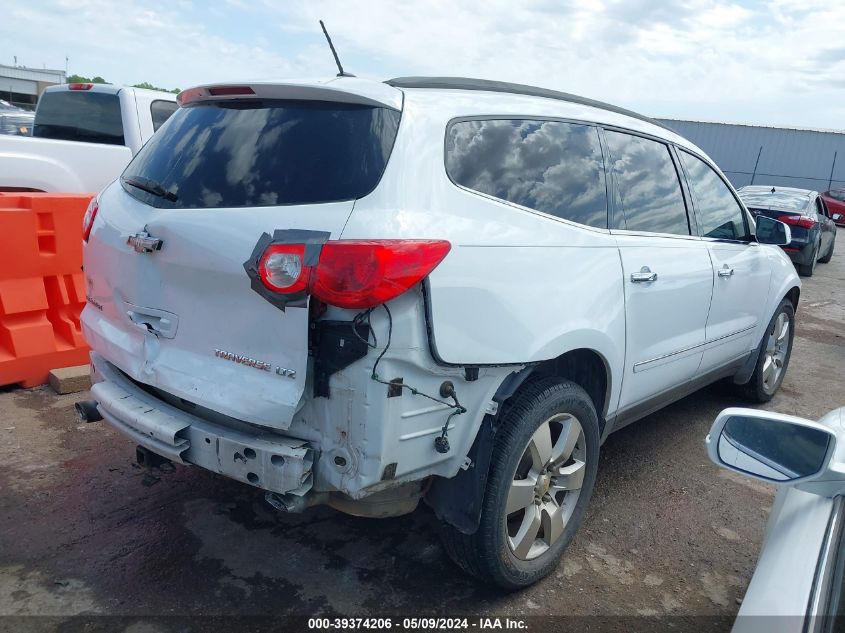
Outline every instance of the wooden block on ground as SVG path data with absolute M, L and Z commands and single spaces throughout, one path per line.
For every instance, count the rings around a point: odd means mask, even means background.
M 87 390 L 91 387 L 90 376 L 90 366 L 89 364 L 75 366 L 56 369 L 51 370 L 49 374 L 49 383 L 54 390 L 59 394 L 65 394 L 78 392 Z

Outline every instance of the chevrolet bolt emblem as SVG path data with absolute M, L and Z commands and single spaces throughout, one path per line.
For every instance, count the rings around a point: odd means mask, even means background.
M 161 249 L 163 243 L 161 239 L 155 238 L 149 235 L 146 231 L 142 231 L 128 238 L 127 242 L 137 253 L 150 253 Z

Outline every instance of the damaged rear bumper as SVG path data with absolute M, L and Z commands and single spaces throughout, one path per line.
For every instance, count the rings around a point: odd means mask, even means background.
M 252 433 L 212 423 L 173 407 L 145 391 L 96 353 L 92 352 L 92 394 L 104 419 L 140 445 L 177 463 L 196 465 L 265 490 L 283 494 L 303 495 L 311 489 L 313 482 L 314 451 L 305 441 L 264 432 L 259 429 Z

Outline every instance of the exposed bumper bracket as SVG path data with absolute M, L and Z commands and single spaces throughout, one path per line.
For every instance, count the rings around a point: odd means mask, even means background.
M 311 489 L 313 481 L 314 450 L 303 440 L 278 435 L 256 428 L 254 433 L 212 423 L 173 407 L 143 390 L 97 354 L 92 352 L 92 364 L 94 368 L 92 394 L 104 419 L 146 449 L 173 462 L 196 465 L 263 489 L 282 494 L 303 495 Z

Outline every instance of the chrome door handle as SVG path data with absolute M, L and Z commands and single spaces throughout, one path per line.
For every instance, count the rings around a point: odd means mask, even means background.
M 658 276 L 656 272 L 652 272 L 648 266 L 643 266 L 640 272 L 631 274 L 631 282 L 636 283 L 652 282 L 657 280 Z
M 725 264 L 722 269 L 718 270 L 718 275 L 721 277 L 727 278 L 731 277 L 734 273 L 734 269 L 729 267 Z

